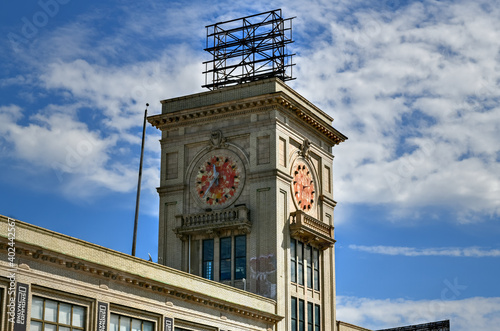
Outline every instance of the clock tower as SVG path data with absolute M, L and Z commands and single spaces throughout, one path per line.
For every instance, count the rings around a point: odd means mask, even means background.
M 229 79 L 214 81 L 206 86 L 214 90 L 161 101 L 163 113 L 149 117 L 148 121 L 162 132 L 161 155 L 159 240 L 158 263 L 234 287 L 236 291 L 248 291 L 275 301 L 278 314 L 285 318 L 276 325 L 276 330 L 335 330 L 335 300 L 334 207 L 332 173 L 333 147 L 348 138 L 331 126 L 332 118 L 284 83 L 283 76 L 272 77 L 256 74 L 252 80 L 223 86 Z

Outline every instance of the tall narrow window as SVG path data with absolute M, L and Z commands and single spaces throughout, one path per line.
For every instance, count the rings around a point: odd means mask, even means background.
M 299 331 L 305 331 L 305 313 L 304 308 L 305 310 L 304 304 L 304 300 L 299 299 Z
M 290 260 L 291 270 L 291 282 L 297 283 L 297 271 L 296 248 L 296 240 L 292 238 L 291 241 L 290 250 L 291 262 Z
M 234 276 L 237 280 L 241 279 L 246 278 L 246 235 L 235 236 L 235 264 L 234 268 L 235 268 Z
M 297 298 L 293 297 L 291 299 L 291 330 L 293 331 L 297 331 Z
M 309 302 L 307 304 L 307 330 L 310 331 L 314 331 L 313 325 L 314 327 L 313 320 L 313 303 Z
M 314 272 L 314 290 L 320 291 L 320 279 L 319 260 L 319 250 L 317 249 L 313 249 L 312 252 L 312 257 Z
M 55 330 L 66 331 L 72 330 L 77 331 L 81 331 L 85 330 L 85 308 L 80 306 L 74 305 L 67 303 L 51 300 L 33 296 L 32 301 L 30 331 L 57 331 Z
M 314 326 L 314 331 L 320 331 L 321 329 L 321 319 L 320 321 L 321 316 L 320 307 L 319 305 L 315 305 L 315 309 Z
M 213 277 L 214 251 L 214 240 L 212 239 L 205 239 L 207 240 L 203 240 L 203 250 L 202 254 L 203 256 L 202 260 L 203 264 L 202 269 L 202 276 L 207 279 L 211 280 L 215 279 Z
M 230 237 L 220 238 L 220 279 L 221 281 L 226 280 L 231 280 L 231 242 L 232 238 Z
M 304 261 L 303 257 L 304 247 L 303 249 L 304 244 L 302 242 L 298 241 L 297 244 L 297 252 L 298 272 L 298 284 L 300 285 L 304 285 Z
M 154 323 L 149 321 L 145 321 L 138 319 L 128 317 L 119 315 L 112 313 L 110 316 L 110 331 L 154 331 Z
M 306 245 L 306 255 L 305 253 L 306 258 L 307 276 L 307 287 L 309 288 L 313 288 L 313 277 L 312 258 L 312 249 L 310 245 Z

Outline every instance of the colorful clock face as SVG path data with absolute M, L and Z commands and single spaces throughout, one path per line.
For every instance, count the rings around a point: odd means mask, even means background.
M 292 188 L 295 201 L 299 209 L 303 211 L 308 212 L 313 208 L 315 201 L 315 187 L 313 177 L 311 172 L 309 168 L 302 162 L 300 162 L 294 166 L 292 175 L 293 177 Z
M 239 158 L 227 152 L 214 152 L 204 157 L 196 164 L 194 180 L 194 189 L 193 193 L 202 204 L 210 206 L 219 207 L 226 206 L 232 203 L 237 197 L 241 191 L 244 179 L 244 170 Z

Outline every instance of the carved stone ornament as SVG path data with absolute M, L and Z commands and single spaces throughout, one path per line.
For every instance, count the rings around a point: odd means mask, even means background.
M 223 137 L 221 130 L 214 130 L 216 131 L 212 131 L 211 134 L 210 139 L 211 149 L 216 148 L 218 148 L 227 147 L 227 143 L 226 145 L 227 138 Z
M 311 143 L 306 137 L 300 147 L 300 155 L 306 158 L 307 158 L 309 153 Z

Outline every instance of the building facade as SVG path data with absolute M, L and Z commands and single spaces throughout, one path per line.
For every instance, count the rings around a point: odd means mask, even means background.
M 333 119 L 278 79 L 273 78 L 162 101 L 162 114 L 149 117 L 149 122 L 162 131 L 161 148 L 161 182 L 158 190 L 160 199 L 159 263 L 177 269 L 257 294 L 277 301 L 277 315 L 288 317 L 278 326 L 278 330 L 335 330 L 335 282 L 334 225 L 333 212 L 336 203 L 333 198 L 332 166 L 333 160 L 332 148 L 347 138 L 331 126 Z

